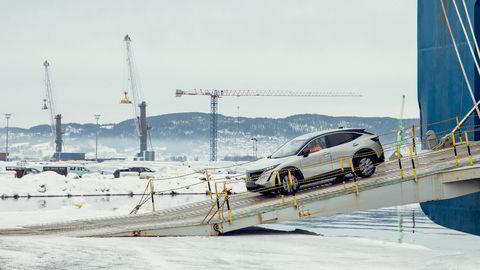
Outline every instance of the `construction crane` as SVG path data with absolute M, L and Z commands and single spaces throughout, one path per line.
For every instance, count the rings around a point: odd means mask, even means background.
M 143 99 L 140 81 L 138 79 L 136 63 L 131 45 L 131 39 L 128 34 L 124 38 L 126 46 L 129 87 L 132 97 L 132 101 L 128 97 L 128 92 L 124 91 L 124 96 L 119 103 L 124 104 L 132 104 L 133 106 L 135 126 L 137 134 L 140 139 L 140 152 L 137 154 L 136 159 L 148 161 L 152 161 L 156 159 L 153 150 L 148 152 L 147 145 L 148 131 L 152 128 L 147 125 L 146 112 L 147 103 Z
M 176 97 L 180 97 L 185 95 L 200 96 L 210 96 L 211 112 L 210 135 L 210 161 L 217 161 L 217 148 L 218 126 L 217 120 L 218 108 L 218 98 L 223 97 L 234 96 L 238 97 L 245 96 L 278 96 L 301 97 L 361 97 L 361 93 L 349 92 L 317 92 L 299 91 L 301 92 L 284 90 L 230 90 L 208 89 L 200 89 L 186 90 L 176 89 Z
M 50 122 L 51 126 L 52 134 L 55 138 L 55 146 L 56 144 L 55 150 L 58 154 L 62 152 L 62 146 L 63 146 L 61 121 L 62 117 L 61 114 L 56 114 L 55 105 L 52 88 L 51 77 L 49 69 L 50 64 L 46 60 L 43 64 L 45 72 L 45 81 L 44 79 L 45 87 L 45 97 L 43 100 L 44 104 L 43 105 L 42 110 L 49 110 L 50 116 Z

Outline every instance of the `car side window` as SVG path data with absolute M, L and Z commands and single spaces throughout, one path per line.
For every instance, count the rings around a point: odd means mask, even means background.
M 357 134 L 347 133 L 337 133 L 335 134 L 331 134 L 326 136 L 327 138 L 329 148 L 330 147 L 332 147 L 347 143 L 352 141 L 357 138 L 359 137 L 357 136 L 353 136 Z
M 316 138 L 315 139 L 308 143 L 306 147 L 304 149 L 308 150 L 310 153 L 314 153 L 326 148 L 327 148 L 327 146 L 326 141 L 324 136 Z

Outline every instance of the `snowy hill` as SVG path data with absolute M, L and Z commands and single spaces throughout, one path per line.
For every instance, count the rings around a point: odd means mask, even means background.
M 258 155 L 264 155 L 272 151 L 287 140 L 305 133 L 340 127 L 355 127 L 364 128 L 375 133 L 380 134 L 397 129 L 398 119 L 383 117 L 336 117 L 312 114 L 305 114 L 276 119 L 270 118 L 259 118 L 233 117 L 218 115 L 219 149 L 219 157 L 252 154 L 252 147 L 250 139 L 254 137 L 259 140 L 258 147 Z M 175 156 L 183 156 L 190 158 L 207 159 L 210 119 L 210 114 L 193 112 L 169 114 L 149 117 L 148 122 L 151 127 L 151 134 L 152 146 L 158 152 L 160 159 L 168 159 Z M 132 156 L 138 150 L 138 143 L 133 118 L 116 124 L 103 124 L 99 131 L 100 146 L 98 151 L 105 157 L 125 157 Z M 11 153 L 20 157 L 44 157 L 50 155 L 54 148 L 48 144 L 53 142 L 50 126 L 40 125 L 26 129 L 14 127 L 10 129 Z M 63 125 L 66 151 L 76 151 L 85 152 L 92 157 L 94 151 L 96 126 L 92 124 L 67 123 Z M 419 125 L 418 119 L 405 119 L 404 126 Z M 0 139 L 4 139 L 5 131 L 2 127 Z M 387 140 L 393 140 L 393 136 Z

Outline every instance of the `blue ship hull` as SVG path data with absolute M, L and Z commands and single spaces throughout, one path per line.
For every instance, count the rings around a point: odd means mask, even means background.
M 421 133 L 423 145 L 425 145 L 425 135 L 428 130 L 433 130 L 440 137 L 452 130 L 456 124 L 456 117 L 463 118 L 473 106 L 473 102 L 462 73 L 453 45 L 441 5 L 440 0 L 418 0 L 418 99 L 420 111 Z M 447 200 L 426 202 L 421 204 L 421 208 L 428 217 L 437 224 L 453 229 L 472 234 L 480 235 L 480 192 L 469 195 Z M 466 70 L 467 75 L 476 99 L 480 98 L 480 77 L 475 69 L 475 65 L 458 17 L 452 1 L 445 0 L 444 3 L 456 42 Z M 467 6 L 476 35 L 480 35 L 480 2 L 467 0 Z M 471 130 L 468 135 L 470 139 L 480 140 L 480 131 L 473 131 L 475 126 L 480 126 L 480 121 L 475 113 L 465 124 L 465 130 Z M 462 1 L 456 1 L 467 28 L 468 24 L 463 8 Z M 472 45 L 474 38 L 470 38 Z

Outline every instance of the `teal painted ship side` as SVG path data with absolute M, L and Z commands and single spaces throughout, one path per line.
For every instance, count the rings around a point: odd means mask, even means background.
M 456 124 L 456 117 L 463 118 L 468 111 L 473 107 L 473 102 L 462 73 L 447 26 L 440 0 L 418 0 L 418 100 L 420 111 L 421 130 L 422 142 L 426 145 L 425 135 L 428 130 L 433 130 L 440 137 L 453 129 Z M 480 192 L 469 195 L 447 200 L 433 201 L 420 204 L 425 214 L 437 224 L 453 229 L 471 234 L 480 235 Z M 478 74 L 457 14 L 452 1 L 443 0 L 454 36 L 476 99 L 480 99 L 480 78 Z M 467 0 L 467 7 L 474 27 L 474 31 L 480 35 L 480 1 Z M 465 130 L 470 130 L 469 139 L 480 140 L 480 130 L 474 132 L 475 127 L 480 127 L 480 120 L 475 113 L 465 124 Z M 464 11 L 462 1 L 457 1 L 464 23 L 468 27 L 467 17 Z

